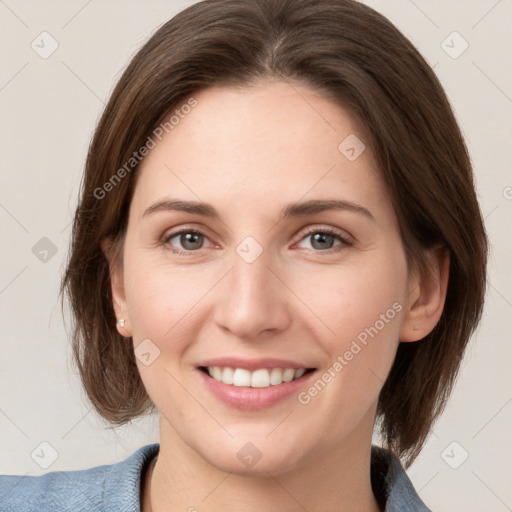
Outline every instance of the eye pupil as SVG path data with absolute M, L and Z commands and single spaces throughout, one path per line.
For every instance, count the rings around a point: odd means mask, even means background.
M 325 244 L 329 245 L 329 249 L 332 245 L 334 238 L 333 236 L 328 234 L 317 232 L 312 235 L 313 239 L 313 241 L 312 246 L 316 249 L 325 249 Z M 319 243 L 321 247 L 315 247 L 315 243 Z
M 322 252 L 331 249 L 335 246 L 335 240 L 337 239 L 342 242 L 341 246 L 346 246 L 348 243 L 339 238 L 340 236 L 329 231 L 319 230 L 321 231 L 312 231 L 304 239 L 309 238 L 312 248 L 317 251 Z M 173 236 L 171 235 L 168 240 L 179 237 L 179 244 L 182 248 L 182 253 L 187 252 L 193 252 L 203 248 L 202 247 L 205 236 L 201 232 L 193 231 L 182 231 L 181 233 L 177 233 Z
M 199 233 L 192 233 L 188 232 L 190 233 L 184 233 L 181 235 L 181 239 L 180 241 L 182 245 L 185 249 L 189 249 L 191 250 L 195 249 L 200 248 L 201 242 L 200 244 L 201 240 L 200 237 L 204 236 Z M 199 239 L 199 244 L 198 242 Z

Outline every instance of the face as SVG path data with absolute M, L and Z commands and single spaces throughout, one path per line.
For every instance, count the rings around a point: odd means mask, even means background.
M 193 96 L 198 103 L 143 159 L 129 213 L 122 268 L 117 269 L 113 283 L 116 314 L 126 320 L 138 357 L 137 364 L 146 390 L 161 413 L 161 430 L 210 464 L 225 471 L 278 473 L 303 466 L 355 444 L 370 442 L 378 394 L 391 367 L 405 321 L 411 287 L 397 219 L 368 147 L 359 155 L 365 135 L 347 112 L 309 87 L 278 82 L 265 82 L 243 89 L 213 87 Z M 260 453 L 262 458 L 253 466 L 240 462 Z M 201 209 L 187 203 L 203 203 Z

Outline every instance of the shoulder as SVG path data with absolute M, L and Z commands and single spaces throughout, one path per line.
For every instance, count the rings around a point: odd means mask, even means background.
M 0 512 L 63 512 L 68 511 L 85 512 L 102 510 L 116 512 L 140 512 L 139 500 L 141 480 L 141 474 L 147 463 L 159 451 L 159 443 L 142 446 L 127 458 L 114 464 L 98 466 L 82 470 L 56 471 L 37 476 L 23 475 L 0 475 Z
M 372 446 L 371 467 L 371 480 L 374 493 L 381 506 L 385 512 L 432 512 L 423 502 L 417 493 L 398 458 L 390 451 L 377 446 Z

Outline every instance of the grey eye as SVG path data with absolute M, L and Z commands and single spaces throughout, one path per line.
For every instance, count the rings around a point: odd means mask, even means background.
M 305 240 L 310 240 L 310 247 L 304 247 L 307 248 L 311 248 L 318 251 L 325 251 L 333 248 L 338 245 L 346 242 L 337 234 L 328 232 L 330 231 L 317 230 L 316 231 L 312 231 L 304 236 L 300 243 L 302 244 Z
M 312 239 L 312 247 L 320 250 L 328 248 L 327 249 L 332 247 L 336 238 L 332 235 L 326 234 L 320 232 L 308 236 Z
M 174 239 L 178 239 L 178 249 L 182 248 L 186 251 L 194 251 L 202 248 L 206 237 L 201 233 L 193 231 L 181 231 L 183 232 L 176 233 L 168 238 L 168 242 L 173 246 L 177 246 L 172 242 Z

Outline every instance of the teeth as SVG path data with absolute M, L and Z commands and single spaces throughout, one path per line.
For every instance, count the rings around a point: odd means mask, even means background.
M 233 377 L 233 385 L 236 386 L 250 386 L 251 384 L 251 374 L 248 370 L 236 368 L 234 372 Z
M 211 376 L 217 380 L 221 380 L 222 378 L 222 371 L 220 367 L 213 367 L 212 370 L 212 374 Z
M 259 387 L 261 388 L 270 386 L 270 377 L 269 373 L 267 369 L 258 369 L 252 373 L 250 380 L 251 387 Z
M 277 385 L 282 383 L 282 370 L 279 368 L 273 368 L 270 375 L 270 384 L 273 385 Z
M 285 369 L 282 376 L 283 382 L 289 382 L 293 380 L 295 375 L 295 370 L 293 369 Z
M 216 380 L 225 384 L 233 385 L 239 387 L 248 387 L 263 388 L 288 382 L 300 378 L 305 372 L 306 368 L 296 369 L 288 368 L 284 369 L 278 368 L 274 368 L 269 371 L 268 369 L 258 369 L 252 372 L 248 370 L 240 368 L 222 367 L 215 366 L 207 368 L 209 375 Z
M 234 380 L 234 371 L 231 367 L 227 367 L 223 369 L 225 370 L 219 372 L 220 376 L 220 377 L 215 380 L 218 380 L 223 382 L 226 384 L 233 384 Z

